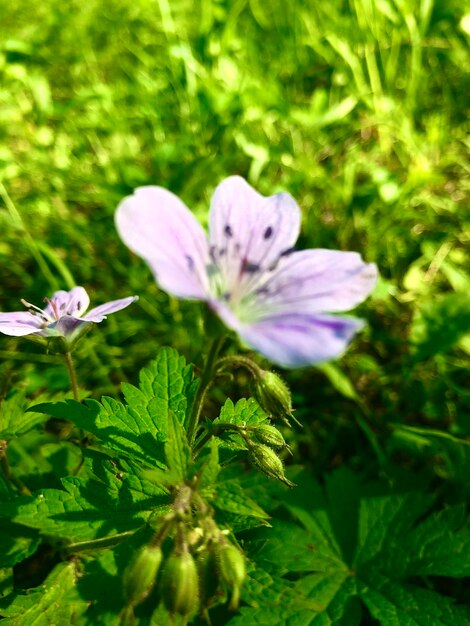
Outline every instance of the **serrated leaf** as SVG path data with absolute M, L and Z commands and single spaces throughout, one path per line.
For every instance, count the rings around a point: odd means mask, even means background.
M 166 506 L 168 501 L 167 492 L 161 487 L 130 471 L 124 471 L 110 460 L 101 460 L 95 455 L 86 459 L 92 478 L 68 477 L 62 480 L 64 490 L 56 489 L 44 489 L 36 493 L 31 497 L 21 497 L 2 505 L 2 514 L 21 524 L 60 538 L 67 538 L 75 541 L 102 537 L 119 532 L 131 530 L 142 526 L 154 512 Z
M 466 508 L 464 504 L 450 507 L 432 513 L 407 533 L 398 546 L 392 553 L 393 558 L 392 567 L 395 576 L 444 576 L 456 578 L 470 576 L 470 527 Z
M 95 435 L 104 447 L 135 459 L 151 467 L 165 468 L 164 444 L 168 439 L 168 416 L 171 411 L 182 425 L 185 421 L 189 395 L 193 394 L 192 367 L 185 364 L 184 358 L 179 356 L 177 352 L 169 348 L 163 348 L 152 363 L 140 373 L 140 389 L 128 384 L 122 385 L 127 405 L 107 397 L 103 397 L 100 403 L 94 400 L 88 400 L 83 403 L 69 401 L 52 404 L 48 403 L 34 406 L 35 411 L 72 421 L 79 427 Z
M 362 499 L 359 506 L 358 546 L 355 559 L 355 564 L 362 567 L 371 561 L 378 558 L 385 564 L 387 554 L 392 554 L 396 546 L 403 540 L 403 536 L 412 528 L 417 519 L 423 515 L 435 499 L 430 495 L 411 492 L 406 494 L 371 497 Z
M 271 530 L 259 529 L 251 535 L 250 542 L 255 551 L 256 563 L 274 578 L 281 575 L 284 579 L 294 579 L 299 599 L 297 607 L 282 606 L 283 624 L 294 624 L 352 626 L 361 623 L 361 600 L 382 626 L 446 626 L 467 624 L 470 619 L 470 609 L 456 604 L 453 599 L 441 595 L 432 589 L 412 584 L 419 577 L 425 577 L 430 588 L 433 576 L 464 577 L 470 574 L 470 531 L 466 509 L 462 505 L 428 512 L 435 499 L 432 495 L 420 492 L 390 493 L 384 484 L 363 485 L 347 470 L 341 469 L 326 478 L 326 485 L 322 488 L 304 475 L 296 478 L 302 487 L 278 496 L 292 515 L 292 520 L 273 519 Z M 246 621 L 256 624 L 268 624 L 269 614 L 277 614 L 279 602 L 283 602 L 280 595 L 278 599 L 268 596 L 263 608 L 241 609 Z M 310 597 L 320 602 L 324 593 L 325 607 L 316 607 L 317 614 L 303 615 L 300 606 Z M 245 600 L 252 603 L 249 592 Z
M 312 518 L 312 523 L 309 530 L 305 529 L 294 523 L 281 520 L 271 520 L 273 531 L 269 529 L 261 529 L 257 535 L 257 541 L 264 544 L 257 555 L 258 559 L 261 559 L 264 565 L 272 574 L 276 573 L 282 575 L 288 572 L 347 572 L 347 567 L 341 559 L 341 554 L 324 539 L 324 533 Z M 316 526 L 314 533 L 312 524 Z
M 188 469 L 191 457 L 191 453 L 185 430 L 171 410 L 168 417 L 168 438 L 165 444 L 165 450 L 166 462 L 172 475 L 177 483 L 181 483 L 187 479 L 188 475 Z
M 253 398 L 242 398 L 234 405 L 231 399 L 227 399 L 221 409 L 219 417 L 214 420 L 214 424 L 220 423 L 227 423 L 236 425 L 242 427 L 250 425 L 250 426 L 260 424 L 267 420 L 267 415 L 259 405 Z
M 208 499 L 215 507 L 222 511 L 226 511 L 237 515 L 253 517 L 263 519 L 269 519 L 269 516 L 256 502 L 249 498 L 246 492 L 237 481 L 226 481 L 219 482 L 203 491 L 202 495 Z
M 354 581 L 346 572 L 329 576 L 317 575 L 309 575 L 294 583 L 283 578 L 270 576 L 260 570 L 251 573 L 243 588 L 242 599 L 251 607 L 242 607 L 239 615 L 228 622 L 229 626 L 243 626 L 249 624 L 255 626 L 292 626 L 340 626 L 345 610 L 351 609 L 351 604 L 348 600 L 354 588 Z M 347 617 L 349 621 L 344 622 L 344 626 L 355 626 L 359 622 L 355 621 L 352 612 L 348 611 Z
M 231 424 L 243 429 L 250 426 L 257 426 L 268 420 L 268 416 L 253 398 L 242 398 L 235 404 L 229 399 L 227 399 L 221 409 L 220 415 L 208 426 L 217 433 L 217 426 L 227 424 Z M 247 448 L 243 438 L 235 431 L 223 430 L 215 435 L 223 442 L 223 446 L 232 450 L 246 450 Z
M 79 596 L 76 585 L 78 575 L 76 562 L 70 561 L 56 566 L 43 585 L 39 588 L 30 591 L 25 595 L 13 595 L 0 600 L 0 614 L 6 618 L 1 622 L 7 626 L 47 626 L 63 624 L 71 624 L 88 609 L 88 604 Z
M 359 593 L 369 610 L 372 616 L 378 620 L 382 626 L 468 626 L 470 619 L 470 611 L 465 607 L 456 605 L 452 599 L 430 590 L 413 585 L 387 580 L 375 574 L 369 587 L 366 582 L 359 585 Z

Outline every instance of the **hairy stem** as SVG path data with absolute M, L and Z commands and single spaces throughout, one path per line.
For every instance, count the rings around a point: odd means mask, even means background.
M 233 356 L 229 356 L 223 357 L 217 360 L 215 369 L 218 373 L 219 370 L 224 370 L 241 367 L 249 371 L 253 377 L 258 377 L 262 374 L 262 369 L 252 360 L 250 358 L 239 355 L 235 355 Z
M 200 382 L 191 410 L 187 431 L 188 443 L 192 446 L 195 438 L 205 398 L 208 390 L 213 381 L 217 356 L 223 343 L 225 338 L 219 338 L 214 340 L 210 348 L 201 377 Z

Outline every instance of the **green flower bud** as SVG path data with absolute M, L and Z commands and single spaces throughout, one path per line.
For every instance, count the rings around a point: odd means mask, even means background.
M 289 425 L 289 418 L 295 420 L 293 413 L 291 395 L 289 389 L 280 376 L 273 372 L 261 370 L 259 375 L 255 377 L 254 384 L 254 394 L 261 407 L 274 419 L 280 419 Z
M 221 580 L 228 586 L 232 593 L 229 609 L 234 610 L 238 608 L 240 597 L 240 591 L 246 576 L 246 568 L 244 556 L 237 547 L 229 543 L 220 545 L 217 551 L 217 564 Z
M 287 479 L 284 472 L 284 468 L 282 462 L 274 451 L 266 445 L 249 442 L 249 459 L 252 465 L 257 468 L 269 477 L 280 481 L 291 487 L 296 485 Z
M 282 435 L 277 428 L 269 424 L 263 424 L 255 427 L 252 431 L 256 438 L 262 443 L 274 448 L 283 448 L 288 447 Z
M 163 600 L 166 608 L 172 614 L 179 614 L 185 616 L 189 615 L 198 607 L 198 594 L 199 590 L 196 564 L 190 553 L 186 550 L 181 553 L 177 553 L 173 552 L 167 559 L 164 564 L 161 575 L 160 587 Z
M 196 561 L 197 570 L 199 579 L 200 599 L 203 606 L 207 604 L 208 600 L 213 597 L 218 587 L 219 579 L 216 563 L 216 558 L 213 550 L 209 548 L 198 554 Z
M 123 587 L 126 604 L 133 607 L 141 603 L 150 593 L 154 585 L 162 559 L 162 552 L 160 546 L 146 545 L 138 551 L 130 565 L 126 570 L 123 577 Z

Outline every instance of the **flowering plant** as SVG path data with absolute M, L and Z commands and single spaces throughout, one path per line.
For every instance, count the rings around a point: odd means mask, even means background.
M 175 195 L 163 188 L 154 186 L 138 188 L 133 195 L 123 200 L 115 214 L 118 233 L 129 248 L 146 260 L 162 289 L 179 297 L 206 301 L 228 327 L 236 331 L 243 341 L 273 362 L 285 367 L 299 367 L 333 358 L 341 354 L 354 335 L 364 325 L 361 319 L 330 314 L 353 308 L 368 296 L 377 281 L 376 265 L 364 263 L 358 253 L 321 249 L 294 251 L 293 247 L 299 235 L 301 218 L 300 209 L 288 192 L 265 197 L 258 193 L 241 177 L 233 176 L 226 179 L 217 187 L 212 200 L 209 218 L 209 238 L 188 208 Z
M 62 290 L 55 292 L 51 298 L 45 298 L 46 305 L 43 309 L 24 300 L 20 301 L 28 310 L 15 312 L 0 312 L 0 332 L 12 336 L 21 336 L 34 335 L 42 337 L 61 337 L 69 344 L 74 342 L 91 323 L 98 323 L 104 320 L 108 314 L 121 310 L 137 300 L 137 295 L 105 303 L 94 308 L 87 312 L 90 301 L 87 292 L 83 287 L 77 286 L 67 292 Z

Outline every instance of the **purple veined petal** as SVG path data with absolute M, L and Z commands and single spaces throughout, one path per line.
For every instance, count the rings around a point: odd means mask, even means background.
M 69 315 L 79 317 L 87 310 L 90 302 L 89 297 L 86 291 L 83 287 L 77 286 L 67 292 L 62 290 L 55 292 L 49 300 L 47 305 L 44 309 L 44 313 L 52 319 L 57 319 L 64 315 Z
M 81 318 L 84 321 L 98 323 L 105 319 L 107 315 L 121 310 L 138 300 L 138 296 L 133 296 L 108 302 L 91 309 L 88 313 Z
M 256 281 L 260 271 L 264 271 L 277 263 L 282 256 L 292 249 L 299 235 L 301 214 L 297 204 L 289 193 L 281 193 L 268 197 L 264 197 L 256 191 L 241 177 L 233 176 L 224 180 L 215 190 L 211 205 L 210 216 L 210 240 L 213 257 L 223 275 L 224 282 L 228 290 L 240 289 L 244 292 Z
M 257 284 L 250 307 L 253 311 L 253 318 L 257 317 L 257 310 L 262 318 L 268 312 L 277 313 L 294 311 L 304 313 L 336 312 L 350 310 L 365 299 L 373 289 L 377 281 L 378 272 L 375 264 L 364 262 L 358 253 L 319 249 L 295 252 L 281 261 L 274 271 Z
M 210 262 L 208 242 L 203 229 L 194 216 L 179 198 L 164 188 L 152 186 L 137 188 L 133 195 L 126 198 L 119 205 L 116 214 L 116 227 L 121 238 L 128 247 L 146 261 L 152 270 L 161 288 L 179 297 L 198 299 L 205 299 L 209 292 L 209 280 L 207 269 Z
M 13 336 L 25 336 L 31 334 L 37 334 L 40 332 L 43 322 L 41 318 L 27 311 L 22 311 L 18 312 L 0 312 L 0 332 L 6 335 Z
M 344 351 L 356 332 L 364 326 L 364 322 L 356 318 L 291 313 L 267 318 L 252 324 L 240 325 L 238 332 L 241 338 L 250 346 L 274 363 L 287 368 L 300 367 L 322 362 L 340 356 Z

